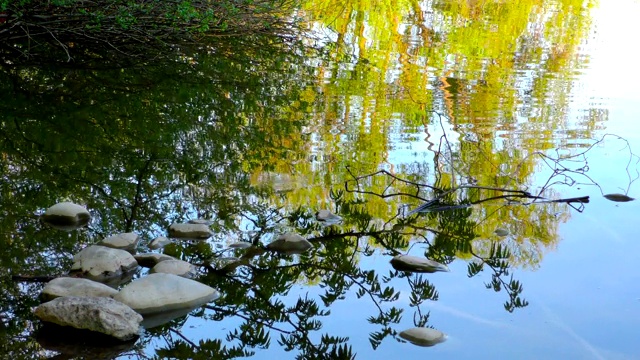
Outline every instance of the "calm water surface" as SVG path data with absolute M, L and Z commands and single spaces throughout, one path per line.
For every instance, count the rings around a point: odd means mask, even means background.
M 263 255 L 230 274 L 203 271 L 199 280 L 219 289 L 224 296 L 209 308 L 146 333 L 135 347 L 119 356 L 133 358 L 230 358 L 229 347 L 253 352 L 251 359 L 320 358 L 332 348 L 323 333 L 361 358 L 452 359 L 640 359 L 640 273 L 636 265 L 640 244 L 635 238 L 635 214 L 640 213 L 638 202 L 612 202 L 602 195 L 616 193 L 639 197 L 640 109 L 640 73 L 630 38 L 640 30 L 634 15 L 640 13 L 640 2 L 628 0 L 598 3 L 561 0 L 509 2 L 491 1 L 360 2 L 308 1 L 299 11 L 323 53 L 298 60 L 255 52 L 256 62 L 199 58 L 202 68 L 163 73 L 156 85 L 138 88 L 135 72 L 118 75 L 128 90 L 97 91 L 85 99 L 71 87 L 71 102 L 56 94 L 41 99 L 53 109 L 49 117 L 15 91 L 15 111 L 3 123 L 3 221 L 5 254 L 3 274 L 62 273 L 74 252 L 112 233 L 136 230 L 147 240 L 162 234 L 169 223 L 196 217 L 214 218 L 215 237 L 198 245 L 170 245 L 164 252 L 198 263 L 219 253 L 231 241 L 257 239 L 264 245 L 278 232 L 295 230 L 316 245 L 308 254 L 291 256 Z M 448 189 L 465 185 L 521 190 L 550 199 L 590 196 L 589 203 L 512 204 L 502 199 L 407 218 L 403 215 L 422 202 L 413 196 L 378 196 L 416 190 L 397 179 Z M 4 348 L 16 358 L 54 358 L 57 349 L 43 350 L 31 337 L 30 313 L 39 284 L 16 287 L 3 280 L 8 292 L 3 299 Z M 86 204 L 95 218 L 88 230 L 64 235 L 38 225 L 29 216 L 64 198 Z M 428 257 L 447 264 L 452 272 L 418 275 L 394 271 L 388 261 L 398 252 Z M 447 341 L 427 349 L 400 341 L 396 333 L 418 325 L 433 327 L 449 335 Z M 464 188 L 442 198 L 445 205 L 469 204 L 502 192 Z M 469 264 L 494 261 L 497 244 L 506 252 L 498 292 L 490 284 L 500 265 L 474 272 Z M 315 223 L 313 213 L 321 208 L 337 211 L 346 221 L 327 229 Z M 42 75 L 43 89 L 51 79 L 82 85 L 70 72 L 67 76 Z M 419 195 L 426 199 L 437 197 L 438 191 L 422 185 Z M 390 174 L 362 178 L 358 188 L 352 180 L 382 170 Z M 75 125 L 69 129 L 57 127 L 59 120 Z M 239 69 L 240 75 L 228 78 L 228 69 Z M 494 230 L 505 229 L 510 235 L 499 237 Z M 509 291 L 514 279 L 523 288 Z

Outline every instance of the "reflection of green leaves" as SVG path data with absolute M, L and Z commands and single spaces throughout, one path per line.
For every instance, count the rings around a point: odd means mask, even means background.
M 418 306 L 426 300 L 437 301 L 439 296 L 437 291 L 434 286 L 426 279 L 421 275 L 417 275 L 414 277 L 409 279 L 409 283 L 411 290 L 410 296 L 409 297 L 411 306 Z
M 369 340 L 373 348 L 376 349 L 380 344 L 384 338 L 390 335 L 394 335 L 397 333 L 389 326 L 392 324 L 396 324 L 400 322 L 403 311 L 404 310 L 393 307 L 388 310 L 380 313 L 378 316 L 372 316 L 367 319 L 371 324 L 377 324 L 382 326 L 382 330 L 376 332 L 372 332 L 370 335 Z
M 470 262 L 467 264 L 468 272 L 468 277 L 473 277 L 480 273 L 483 269 L 483 264 L 481 261 L 480 263 L 476 262 Z

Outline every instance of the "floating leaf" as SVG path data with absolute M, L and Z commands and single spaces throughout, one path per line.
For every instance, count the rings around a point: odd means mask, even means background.
M 399 255 L 394 257 L 390 262 L 394 269 L 401 271 L 405 271 L 423 273 L 432 273 L 440 271 L 447 272 L 451 270 L 445 265 L 425 258 L 408 255 Z
M 614 193 L 615 194 L 610 194 L 604 195 L 605 198 L 611 201 L 618 202 L 626 202 L 636 200 L 624 194 L 620 194 Z

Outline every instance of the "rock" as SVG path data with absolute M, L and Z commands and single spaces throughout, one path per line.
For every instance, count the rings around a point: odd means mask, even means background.
M 324 225 L 332 225 L 339 224 L 343 219 L 339 216 L 334 214 L 328 210 L 319 210 L 315 215 L 317 221 L 323 224 Z
M 627 202 L 635 200 L 635 199 L 628 196 L 624 194 L 612 193 L 614 194 L 609 194 L 603 195 L 605 198 L 611 201 L 618 202 Z
M 197 274 L 197 269 L 191 264 L 185 261 L 175 259 L 173 260 L 168 260 L 160 262 L 151 269 L 150 273 L 165 273 L 172 274 L 187 278 L 194 278 Z
M 279 236 L 273 241 L 265 247 L 269 250 L 280 252 L 288 254 L 295 254 L 302 253 L 308 250 L 312 247 L 312 244 L 304 238 L 298 234 L 292 233 L 286 233 Z
M 417 346 L 429 347 L 445 341 L 448 337 L 440 331 L 435 329 L 429 328 L 416 327 L 400 332 L 399 336 Z
M 203 224 L 195 224 L 173 223 L 169 228 L 169 235 L 170 237 L 186 239 L 206 239 L 212 236 L 211 231 L 207 225 Z
M 41 217 L 42 222 L 52 227 L 60 230 L 69 231 L 83 227 L 89 223 L 91 216 L 87 209 L 77 204 L 70 202 L 61 202 L 47 209 Z
M 238 267 L 242 265 L 250 265 L 250 258 L 224 257 L 220 257 L 218 258 L 213 258 L 209 260 L 209 265 L 215 269 L 221 271 L 225 272 L 229 272 L 233 271 Z
M 104 239 L 97 244 L 100 245 L 116 249 L 124 250 L 130 253 L 134 253 L 140 239 L 139 235 L 135 233 L 131 232 L 129 233 L 123 233 L 111 236 Z
M 159 236 L 150 242 L 149 247 L 151 249 L 160 249 L 171 243 L 172 241 L 166 237 L 162 236 Z
M 228 248 L 239 249 L 243 249 L 248 248 L 252 246 L 252 244 L 248 242 L 241 241 L 239 242 L 235 242 L 228 245 Z
M 446 265 L 424 258 L 415 256 L 407 255 L 398 255 L 393 258 L 390 262 L 394 269 L 401 271 L 405 271 L 423 273 L 432 273 L 440 271 L 446 272 L 450 271 Z
M 190 224 L 203 224 L 208 226 L 214 223 L 212 222 L 214 221 L 203 219 L 192 219 L 187 222 Z
M 109 248 L 104 246 L 96 245 L 92 245 L 87 247 L 74 256 L 74 262 L 71 268 L 72 273 L 80 272 L 82 276 L 93 280 L 105 283 L 118 283 L 120 279 L 129 277 L 138 265 L 135 259 L 129 252 L 122 250 Z
M 93 331 L 108 335 L 122 341 L 126 341 L 139 336 L 141 322 L 143 318 L 128 306 L 111 298 L 103 297 L 60 297 L 39 306 L 35 309 L 35 314 L 41 321 Z
M 498 236 L 502 237 L 507 236 L 509 235 L 509 231 L 505 229 L 501 228 L 496 228 L 498 229 L 495 229 L 494 233 Z
M 187 279 L 176 275 L 163 273 L 155 273 L 136 280 L 125 286 L 114 298 L 128 305 L 137 312 L 143 315 L 155 314 L 182 309 L 194 308 L 202 305 L 214 300 L 219 297 L 219 292 L 208 286 L 193 280 Z
M 104 284 L 87 279 L 68 277 L 61 277 L 52 280 L 46 284 L 42 291 L 41 296 L 44 301 L 49 301 L 59 297 L 68 297 L 72 296 L 83 297 L 112 297 L 116 295 L 118 291 Z
M 162 261 L 171 260 L 178 260 L 171 256 L 163 254 L 157 253 L 144 253 L 140 254 L 133 255 L 139 265 L 143 267 L 152 268 Z

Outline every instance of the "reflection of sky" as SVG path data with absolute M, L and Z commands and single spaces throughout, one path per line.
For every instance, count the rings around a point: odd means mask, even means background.
M 501 307 L 508 296 L 485 289 L 483 282 L 489 279 L 488 270 L 473 279 L 467 278 L 466 263 L 459 261 L 450 265 L 452 272 L 429 275 L 439 292 L 440 299 L 421 310 L 431 312 L 429 324 L 449 334 L 448 341 L 432 348 L 421 348 L 387 338 L 377 350 L 373 351 L 368 341 L 369 332 L 377 329 L 367 323 L 366 318 L 377 313 L 375 307 L 368 298 L 356 299 L 354 295 L 331 306 L 332 317 L 322 319 L 324 326 L 322 332 L 349 337 L 359 358 L 368 359 L 536 359 L 640 359 L 640 272 L 639 268 L 640 244 L 635 227 L 640 211 L 640 202 L 616 203 L 604 200 L 596 187 L 575 187 L 566 191 L 567 196 L 591 195 L 591 201 L 583 213 L 573 212 L 570 220 L 560 226 L 560 241 L 555 251 L 546 254 L 538 270 L 529 272 L 520 270 L 513 275 L 524 285 L 523 297 L 529 301 L 529 306 L 509 314 Z M 620 135 L 629 140 L 633 150 L 640 154 L 640 72 L 633 39 L 640 33 L 640 2 L 630 0 L 604 1 L 593 11 L 594 23 L 591 36 L 580 52 L 590 59 L 574 88 L 569 123 L 578 131 L 586 109 L 594 108 L 608 110 L 608 120 L 596 136 L 611 133 Z M 619 141 L 607 140 L 607 147 L 596 147 L 589 158 L 590 176 L 601 185 L 605 193 L 623 192 L 629 182 L 624 171 L 628 158 Z M 388 157 L 391 164 L 405 163 L 429 153 L 425 132 L 418 132 L 412 141 L 398 140 Z M 222 338 L 239 323 L 230 318 L 219 324 L 202 324 L 198 319 L 189 319 L 183 333 L 193 340 L 200 338 Z M 395 328 L 399 331 L 412 327 L 413 309 L 409 307 L 406 280 L 397 280 L 392 285 L 405 291 L 396 305 L 405 308 L 403 322 Z M 276 341 L 280 335 L 272 331 L 272 343 L 269 352 L 258 351 L 254 359 L 293 358 L 293 354 L 284 353 Z M 387 258 L 373 256 L 362 260 L 362 266 L 379 268 L 382 275 L 391 269 Z M 437 125 L 429 129 L 432 141 L 436 142 L 442 131 Z M 640 197 L 639 185 L 633 184 L 629 196 Z M 301 293 L 317 294 L 317 289 L 299 288 Z M 449 135 L 449 140 L 457 140 L 457 136 Z

